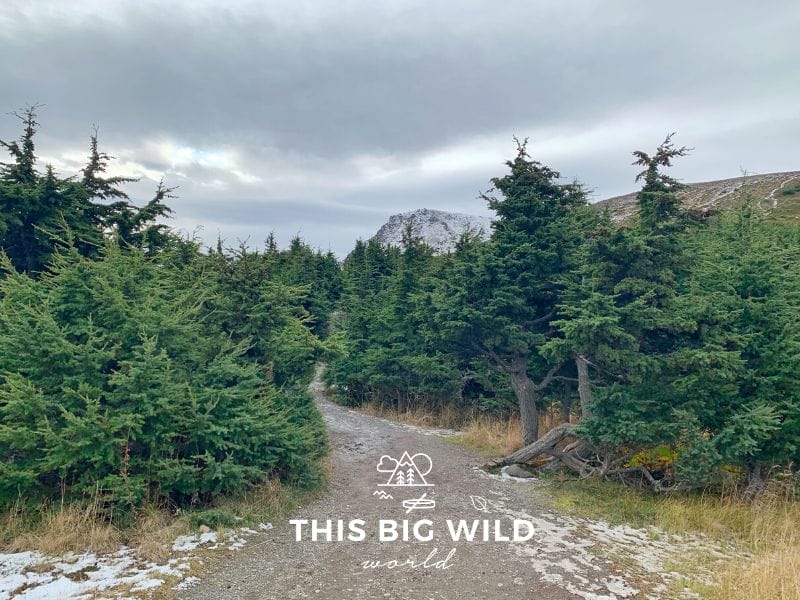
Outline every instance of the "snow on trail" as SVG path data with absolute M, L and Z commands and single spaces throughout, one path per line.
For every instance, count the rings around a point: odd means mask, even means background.
M 513 551 L 519 556 L 528 558 L 541 581 L 550 582 L 584 600 L 612 600 L 628 598 L 645 598 L 649 600 L 664 598 L 696 598 L 700 596 L 688 588 L 686 577 L 671 569 L 672 563 L 691 564 L 693 573 L 690 578 L 694 584 L 713 585 L 713 569 L 742 554 L 733 547 L 718 543 L 700 534 L 676 535 L 667 533 L 657 527 L 637 528 L 627 525 L 612 525 L 603 521 L 546 512 L 533 514 L 507 506 L 514 501 L 502 492 L 493 491 L 495 498 L 486 500 L 492 511 L 512 519 L 524 519 L 534 524 L 536 535 L 530 542 L 512 544 Z M 481 471 L 484 477 L 506 482 L 550 485 L 535 479 L 521 479 L 506 474 L 496 475 Z
M 271 529 L 273 525 L 261 523 L 258 531 L 245 527 L 222 534 L 210 531 L 194 535 L 183 535 L 175 539 L 172 545 L 173 556 L 163 564 L 138 560 L 134 549 L 123 546 L 115 552 L 105 554 L 87 553 L 68 553 L 58 557 L 47 556 L 35 551 L 0 553 L 0 600 L 19 599 L 93 598 L 100 592 L 105 597 L 139 597 L 147 595 L 148 591 L 170 582 L 178 589 L 185 589 L 198 581 L 196 577 L 186 576 L 193 563 L 202 560 L 194 552 L 198 550 L 213 550 L 222 549 L 232 551 L 241 549 L 253 535 L 263 534 Z
M 531 542 L 511 545 L 517 555 L 529 558 L 534 570 L 542 580 L 556 585 L 580 598 L 588 600 L 614 600 L 634 597 L 655 600 L 662 598 L 696 598 L 700 596 L 684 585 L 690 583 L 712 586 L 714 569 L 730 560 L 743 557 L 743 553 L 732 546 L 714 541 L 701 534 L 670 534 L 656 527 L 638 528 L 627 525 L 612 525 L 607 522 L 544 511 L 534 515 L 524 510 L 516 510 L 507 506 L 515 500 L 503 492 L 494 490 L 487 502 L 492 511 L 511 519 L 525 519 L 533 523 L 537 533 Z M 521 478 L 508 475 L 505 466 L 498 475 L 476 467 L 475 472 L 484 478 L 502 482 L 547 487 L 549 483 L 536 478 Z M 692 576 L 682 575 L 670 567 L 677 563 L 692 566 Z M 615 574 L 603 575 L 616 570 Z

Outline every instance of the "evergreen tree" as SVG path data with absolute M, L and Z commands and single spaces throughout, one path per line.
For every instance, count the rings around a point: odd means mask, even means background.
M 668 135 L 652 156 L 640 150 L 632 152 L 636 159 L 633 164 L 644 167 L 644 170 L 637 175 L 636 181 L 644 181 L 644 185 L 638 195 L 637 200 L 639 213 L 638 222 L 643 226 L 652 230 L 663 227 L 678 220 L 681 213 L 680 201 L 676 193 L 682 189 L 681 184 L 675 179 L 664 173 L 663 169 L 671 167 L 674 159 L 687 155 L 690 149 L 686 147 L 676 148 L 672 140 L 674 133 Z
M 602 452 L 612 455 L 624 448 L 628 451 L 664 442 L 676 433 L 671 414 L 675 400 L 669 387 L 673 376 L 670 363 L 680 333 L 691 329 L 695 326 L 689 315 L 679 309 L 678 300 L 688 265 L 683 234 L 688 222 L 678 197 L 679 184 L 660 169 L 686 153 L 686 148 L 675 149 L 669 135 L 652 157 L 641 151 L 634 152 L 636 164 L 646 167 L 636 178 L 645 183 L 638 196 L 639 213 L 630 227 L 612 224 L 608 213 L 601 215 L 591 228 L 582 248 L 580 265 L 571 275 L 559 309 L 559 318 L 552 323 L 558 333 L 542 350 L 553 361 L 573 361 L 585 421 L 580 426 Z
M 35 501 L 59 496 L 68 500 L 90 492 L 103 495 L 103 504 L 112 509 L 164 501 L 179 505 L 211 502 L 218 494 L 237 493 L 272 476 L 313 481 L 316 461 L 325 450 L 324 427 L 311 397 L 304 391 L 316 359 L 327 349 L 311 329 L 326 321 L 339 293 L 339 267 L 334 255 L 312 251 L 298 239 L 287 252 L 250 253 L 244 247 L 232 255 L 223 252 L 202 256 L 193 241 L 178 239 L 161 220 L 172 212 L 165 204 L 174 190 L 159 183 L 154 198 L 142 208 L 134 207 L 120 187 L 133 179 L 106 175 L 110 156 L 99 150 L 96 130 L 91 140 L 89 160 L 80 179 L 60 179 L 49 165 L 43 174 L 37 173 L 34 140 L 37 125 L 34 107 L 18 115 L 25 126 L 19 142 L 2 143 L 14 161 L 0 168 L 0 469 L 0 506 L 25 498 Z
M 678 477 L 702 484 L 720 479 L 723 465 L 743 466 L 749 476 L 751 494 L 758 491 L 771 467 L 785 467 L 800 460 L 800 324 L 800 301 L 797 296 L 800 285 L 800 230 L 795 226 L 766 220 L 747 203 L 735 212 L 715 218 L 709 227 L 691 238 L 690 247 L 696 259 L 682 302 L 683 310 L 691 314 L 698 326 L 681 340 L 682 349 L 675 357 L 675 390 L 682 402 L 677 406 L 682 422 L 681 446 L 676 467 Z
M 37 172 L 34 138 L 38 126 L 35 106 L 15 114 L 25 125 L 19 142 L 1 142 L 15 160 L 0 167 L 0 245 L 18 270 L 31 274 L 40 273 L 46 266 L 58 244 L 74 245 L 84 256 L 95 256 L 106 234 L 114 233 L 126 244 L 146 249 L 151 255 L 170 244 L 168 227 L 158 220 L 172 212 L 163 202 L 172 197 L 172 190 L 159 183 L 154 198 L 141 209 L 134 207 L 119 186 L 136 180 L 131 178 L 105 175 L 111 156 L 99 150 L 96 130 L 91 138 L 89 159 L 80 179 L 58 177 L 49 164 L 43 176 Z
M 172 193 L 176 188 L 166 187 L 162 179 L 158 184 L 153 198 L 141 209 L 131 204 L 128 194 L 119 188 L 123 184 L 139 181 L 135 178 L 120 176 L 106 176 L 109 163 L 114 157 L 99 150 L 98 130 L 96 127 L 90 139 L 89 159 L 82 172 L 81 182 L 94 206 L 98 226 L 104 230 L 118 236 L 123 243 L 145 249 L 152 255 L 168 245 L 168 227 L 157 220 L 168 217 L 173 212 L 164 202 L 175 197 Z
M 526 444 L 538 437 L 538 406 L 543 392 L 560 368 L 560 364 L 549 365 L 538 349 L 553 335 L 550 323 L 556 312 L 565 274 L 574 268 L 581 237 L 581 214 L 586 205 L 585 193 L 579 184 L 559 184 L 559 173 L 529 158 L 525 143 L 518 143 L 517 157 L 507 163 L 511 173 L 492 181 L 502 197 L 484 196 L 497 215 L 491 240 L 486 246 L 469 246 L 455 262 L 438 295 L 438 310 L 441 329 L 451 347 L 463 357 L 481 357 L 495 369 L 506 375 L 517 397 Z
M 36 160 L 34 139 L 37 129 L 36 113 L 37 105 L 15 115 L 23 121 L 24 129 L 20 142 L 1 142 L 15 160 L 0 167 L 0 245 L 16 269 L 31 274 L 39 273 L 44 269 L 58 243 L 72 243 L 85 255 L 92 255 L 102 243 L 102 232 L 95 217 L 95 209 L 82 185 L 70 179 L 60 179 L 49 164 L 44 175 L 40 175 L 35 168 Z
M 137 208 L 130 205 L 116 212 L 113 217 L 113 230 L 121 242 L 128 245 L 146 250 L 148 254 L 152 255 L 169 246 L 171 234 L 168 226 L 157 221 L 170 216 L 173 211 L 164 203 L 166 199 L 176 198 L 172 193 L 176 188 L 165 187 L 162 179 L 158 184 L 153 198 L 143 208 Z
M 201 270 L 205 260 L 197 254 L 187 266 L 182 259 L 157 264 L 140 250 L 123 249 L 110 241 L 97 261 L 84 258 L 72 247 L 57 254 L 50 271 L 38 280 L 14 272 L 6 258 L 3 263 L 7 275 L 0 280 L 0 502 L 5 506 L 21 497 L 33 500 L 63 496 L 68 500 L 99 491 L 110 507 L 127 507 L 166 500 L 179 506 L 210 501 L 220 494 L 240 492 L 268 477 L 310 477 L 325 446 L 322 422 L 309 395 L 278 390 L 261 364 L 247 357 L 250 340 L 236 341 L 206 313 L 227 290 L 216 285 L 213 272 Z M 258 335 L 270 336 L 276 332 L 262 329 Z
M 115 158 L 99 150 L 98 130 L 96 126 L 94 132 L 90 137 L 90 145 L 88 161 L 82 171 L 82 183 L 92 199 L 107 201 L 111 204 L 106 205 L 110 215 L 116 210 L 123 210 L 129 207 L 128 203 L 129 197 L 118 186 L 138 181 L 134 178 L 119 176 L 105 176 L 110 160 Z
M 31 186 L 37 182 L 38 175 L 35 168 L 36 159 L 34 137 L 39 124 L 36 120 L 37 110 L 42 105 L 33 105 L 27 108 L 12 113 L 23 125 L 23 132 L 19 141 L 7 142 L 0 140 L 0 144 L 8 151 L 13 159 L 13 163 L 0 163 L 0 177 L 6 182 Z

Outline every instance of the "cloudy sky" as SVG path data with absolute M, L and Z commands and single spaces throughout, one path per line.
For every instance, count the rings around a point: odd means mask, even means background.
M 675 175 L 689 182 L 738 176 L 742 168 L 754 173 L 800 169 L 800 2 L 719 0 L 654 2 L 553 0 L 549 1 L 261 0 L 257 2 L 155 2 L 2 0 L 0 10 L 0 113 L 40 101 L 39 153 L 64 176 L 81 168 L 92 124 L 99 124 L 101 147 L 117 157 L 115 171 L 143 178 L 128 190 L 135 201 L 148 200 L 158 178 L 179 187 L 173 225 L 211 241 L 220 233 L 231 244 L 240 239 L 258 245 L 272 229 L 285 244 L 297 232 L 313 245 L 345 255 L 357 237 L 369 237 L 391 214 L 424 207 L 488 215 L 478 195 L 513 153 L 512 135 L 531 137 L 530 152 L 538 159 L 587 185 L 598 199 L 634 190 L 630 150 L 653 148 L 668 131 L 678 130 L 677 142 L 696 149 L 674 169 Z M 0 140 L 18 136 L 15 119 L 1 115 Z

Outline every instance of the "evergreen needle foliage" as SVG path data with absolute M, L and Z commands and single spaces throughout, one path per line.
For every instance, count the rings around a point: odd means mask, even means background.
M 127 511 L 146 504 L 192 505 L 209 503 L 223 494 L 237 494 L 272 477 L 308 484 L 319 478 L 318 461 L 327 448 L 323 421 L 305 388 L 315 363 L 329 347 L 320 339 L 339 290 L 339 268 L 334 256 L 314 252 L 298 239 L 283 252 L 270 240 L 264 253 L 222 248 L 203 255 L 195 242 L 179 239 L 163 222 L 173 190 L 159 183 L 153 199 L 142 208 L 134 207 L 119 187 L 130 179 L 104 176 L 110 156 L 98 149 L 97 132 L 91 137 L 89 161 L 80 179 L 60 179 L 49 166 L 43 175 L 37 171 L 33 139 L 37 127 L 35 107 L 17 114 L 25 126 L 20 142 L 3 143 L 13 159 L 0 170 L 0 494 L 0 506 L 59 498 L 68 500 L 90 496 L 108 511 Z
M 622 224 L 588 205 L 582 187 L 529 157 L 526 144 L 521 142 L 505 176 L 493 179 L 494 191 L 483 196 L 496 214 L 490 241 L 465 236 L 451 253 L 436 256 L 408 230 L 399 249 L 360 240 L 344 264 L 345 293 L 337 331 L 341 351 L 328 372 L 342 399 L 351 404 L 372 403 L 407 412 L 419 407 L 519 414 L 525 443 L 537 441 L 539 412 L 558 403 L 565 423 L 539 450 L 509 458 L 538 461 L 580 473 L 646 484 L 659 491 L 717 485 L 731 478 L 748 483 L 750 492 L 758 492 L 769 472 L 795 469 L 800 462 L 800 233 L 797 223 L 781 223 L 747 205 L 723 215 L 693 215 L 682 208 L 677 194 L 682 185 L 664 171 L 689 150 L 674 146 L 671 135 L 652 153 L 634 151 L 635 165 L 641 166 L 638 216 Z

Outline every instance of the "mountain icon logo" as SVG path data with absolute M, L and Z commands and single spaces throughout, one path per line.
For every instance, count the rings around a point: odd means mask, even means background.
M 434 486 L 426 481 L 425 476 L 429 474 L 432 469 L 432 460 L 427 454 L 419 453 L 411 455 L 405 450 L 399 461 L 388 455 L 382 455 L 377 466 L 377 471 L 383 473 L 389 473 L 387 481 L 378 485 L 385 487 L 431 487 Z

